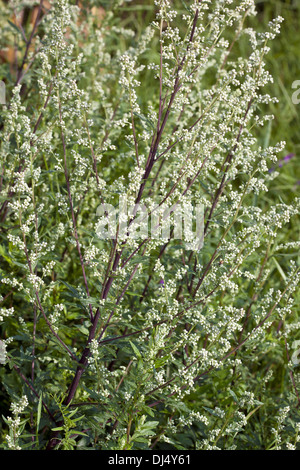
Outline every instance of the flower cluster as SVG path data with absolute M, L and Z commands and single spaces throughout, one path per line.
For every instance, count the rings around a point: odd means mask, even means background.
M 5 420 L 9 427 L 9 435 L 6 436 L 7 443 L 10 450 L 23 450 L 18 444 L 18 440 L 22 433 L 23 427 L 24 429 L 24 424 L 21 420 L 20 416 L 24 411 L 28 405 L 28 400 L 25 395 L 17 402 L 12 402 L 11 407 L 13 417 L 9 417 Z

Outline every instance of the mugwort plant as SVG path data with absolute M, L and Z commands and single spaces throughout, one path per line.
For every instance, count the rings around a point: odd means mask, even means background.
M 253 449 L 299 449 L 299 363 L 292 360 L 294 342 L 299 340 L 299 197 L 288 203 L 267 196 L 278 174 L 275 164 L 286 156 L 285 142 L 262 143 L 265 129 L 274 116 L 261 111 L 278 100 L 264 91 L 274 80 L 265 62 L 284 18 L 274 17 L 265 32 L 257 32 L 255 0 L 156 0 L 152 2 L 44 0 L 1 2 L 1 41 L 5 46 L 1 67 L 6 88 L 6 103 L 1 105 L 0 196 L 0 304 L 1 448 L 6 449 L 54 450 Z

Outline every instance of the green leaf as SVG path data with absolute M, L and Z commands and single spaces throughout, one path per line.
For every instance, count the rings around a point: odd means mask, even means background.
M 234 400 L 238 405 L 239 401 L 239 400 L 236 394 L 230 389 L 229 392 L 232 397 L 233 397 Z
M 219 414 L 217 413 L 212 409 L 204 406 L 203 408 L 209 413 L 214 416 L 218 418 L 220 418 Z
M 187 5 L 184 0 L 181 0 L 181 2 L 186 10 L 188 11 L 190 15 L 194 15 L 194 14 L 190 7 L 188 6 Z
M 76 288 L 75 288 L 66 282 L 62 280 L 60 282 L 64 284 L 69 290 L 73 295 L 74 297 L 79 298 L 80 298 L 80 295 Z
M 20 30 L 12 21 L 8 20 L 9 25 L 19 34 L 21 34 L 21 31 Z
M 286 276 L 278 262 L 274 256 L 273 258 L 272 258 L 277 268 L 277 269 L 284 281 L 286 281 Z
M 142 356 L 140 352 L 136 346 L 130 341 L 129 341 L 132 348 L 135 354 L 138 359 L 142 359 Z
M 89 435 L 80 431 L 74 430 L 72 430 L 72 433 L 77 434 L 75 435 L 87 436 Z
M 248 413 L 248 414 L 246 417 L 247 422 L 253 414 L 260 408 L 262 408 L 260 407 L 264 405 L 262 404 L 260 405 L 258 405 L 255 409 Z
M 133 292 L 127 291 L 126 291 L 126 294 L 133 296 L 140 297 L 144 297 L 141 295 Z
M 37 431 L 39 430 L 39 426 L 41 417 L 42 403 L 42 392 L 39 399 L 39 400 L 37 412 L 37 426 L 36 424 Z

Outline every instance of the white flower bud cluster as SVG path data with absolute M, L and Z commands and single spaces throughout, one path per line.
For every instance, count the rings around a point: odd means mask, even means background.
M 21 419 L 20 414 L 22 414 L 28 405 L 28 398 L 24 395 L 19 401 L 11 404 L 11 409 L 14 416 L 6 418 L 6 421 L 10 429 L 10 433 L 6 437 L 8 448 L 12 450 L 21 450 L 21 448 L 18 444 L 18 440 L 21 434 Z

